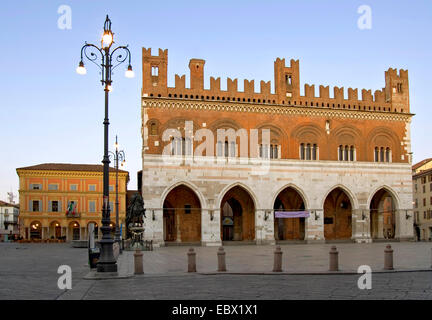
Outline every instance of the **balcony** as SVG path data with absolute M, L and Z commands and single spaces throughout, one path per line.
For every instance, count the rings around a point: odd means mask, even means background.
M 76 212 L 67 212 L 66 215 L 67 218 L 79 218 L 81 217 L 80 213 Z

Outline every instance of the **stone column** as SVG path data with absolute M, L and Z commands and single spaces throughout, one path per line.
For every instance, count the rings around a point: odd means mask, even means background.
M 325 243 L 324 234 L 324 213 L 323 209 L 310 209 L 310 217 L 305 219 L 305 240 L 308 243 Z
M 412 241 L 414 238 L 414 227 L 413 229 L 414 216 L 413 209 L 399 209 L 401 210 L 396 210 L 395 215 L 395 224 L 396 222 L 395 231 L 395 238 L 401 241 Z
M 84 233 L 83 231 L 84 236 L 80 239 L 83 240 L 87 240 L 88 238 L 88 227 L 83 227 L 83 228 Z
M 180 220 L 180 215 L 177 211 L 177 209 L 175 209 L 175 219 L 176 237 L 176 241 L 177 243 L 181 242 L 181 237 Z
M 201 209 L 201 242 L 202 246 L 222 246 L 221 235 L 221 224 L 220 209 Z
M 369 210 L 365 209 L 352 209 L 352 239 L 357 243 L 371 243 L 372 241 L 370 231 L 370 214 Z
M 275 245 L 274 228 L 274 219 L 273 212 L 270 210 L 257 209 L 255 212 L 255 236 L 256 244 L 268 244 Z
M 144 219 L 144 240 L 153 240 L 153 246 L 157 247 L 164 246 L 164 241 L 163 218 L 163 209 L 146 209 L 146 216 Z M 152 219 L 154 215 L 154 220 Z
M 382 239 L 384 238 L 383 227 L 384 226 L 383 219 L 384 219 L 383 214 L 381 211 L 379 214 L 378 212 L 378 218 L 377 216 L 378 224 L 377 237 L 378 239 Z

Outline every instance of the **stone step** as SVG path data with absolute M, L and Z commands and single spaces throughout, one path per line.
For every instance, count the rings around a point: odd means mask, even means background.
M 305 240 L 276 240 L 276 244 L 281 245 L 298 244 L 307 244 L 307 241 Z
M 201 242 L 185 242 L 165 241 L 165 246 L 201 246 Z
M 377 243 L 392 242 L 400 242 L 400 240 L 398 239 L 372 239 L 372 241 Z
M 333 239 L 329 240 L 325 240 L 325 243 L 328 244 L 346 243 L 354 243 L 356 242 L 352 239 Z
M 256 241 L 224 241 L 222 242 L 223 246 L 228 246 L 245 245 L 256 245 Z

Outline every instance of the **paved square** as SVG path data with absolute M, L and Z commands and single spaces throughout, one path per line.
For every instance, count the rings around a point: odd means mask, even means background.
M 144 275 L 126 279 L 104 280 L 84 280 L 83 278 L 89 271 L 87 263 L 87 249 L 71 248 L 69 244 L 28 244 L 0 243 L 0 299 L 179 299 L 432 299 L 432 272 L 428 271 L 385 273 L 372 273 L 372 290 L 359 290 L 357 286 L 358 274 L 309 274 L 305 275 L 283 274 L 251 274 L 247 275 L 231 274 L 204 274 L 215 272 L 217 266 L 216 247 L 196 247 L 198 274 L 188 274 L 186 253 L 189 247 L 166 247 L 144 252 Z M 315 245 L 283 245 L 283 271 L 288 272 L 326 272 L 328 268 L 328 254 L 331 244 Z M 242 272 L 269 273 L 272 269 L 274 246 L 225 246 L 228 272 Z M 342 271 L 356 271 L 359 264 L 369 264 L 374 272 L 382 270 L 385 243 L 363 244 L 345 244 L 337 244 L 340 257 L 340 267 Z M 431 270 L 431 243 L 391 243 L 394 250 L 394 265 L 396 269 L 416 269 Z M 73 271 L 72 290 L 60 290 L 57 286 L 58 277 L 57 270 L 60 265 L 69 265 Z M 119 272 L 133 272 L 133 253 L 124 251 L 119 262 Z

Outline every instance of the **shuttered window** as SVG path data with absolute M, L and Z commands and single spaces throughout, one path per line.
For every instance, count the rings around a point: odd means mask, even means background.
M 94 201 L 89 201 L 89 212 L 96 212 L 96 202 Z
M 29 207 L 30 210 L 28 211 L 37 212 L 41 212 L 42 210 L 42 201 L 40 200 L 30 200 Z
M 51 212 L 61 212 L 61 202 L 57 200 L 53 200 L 55 201 L 49 201 L 48 203 L 49 207 L 48 211 Z

